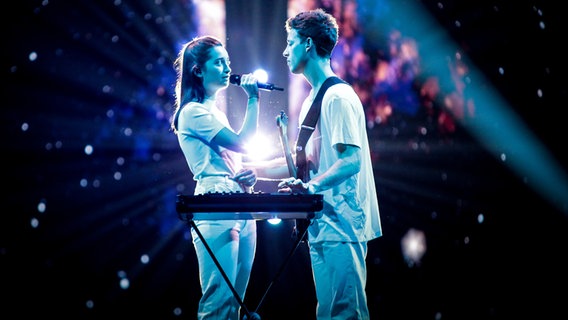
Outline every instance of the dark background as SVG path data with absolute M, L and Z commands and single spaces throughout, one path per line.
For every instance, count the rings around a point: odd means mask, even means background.
M 200 292 L 195 258 L 187 224 L 179 220 L 175 210 L 175 194 L 193 192 L 191 176 L 168 121 L 173 108 L 173 61 L 181 44 L 197 35 L 199 20 L 190 1 L 20 1 L 7 11 L 2 40 L 4 185 L 0 245 L 1 318 L 60 317 L 76 319 L 138 318 L 153 319 L 194 319 Z M 470 71 L 465 78 L 476 113 L 466 118 L 447 112 L 454 130 L 442 130 L 437 119 L 420 104 L 414 114 L 395 107 L 388 120 L 369 127 L 384 236 L 369 243 L 367 292 L 372 319 L 507 319 L 521 316 L 542 319 L 565 318 L 566 260 L 568 199 L 565 156 L 566 56 L 564 48 L 566 18 L 559 4 L 543 1 L 512 3 L 504 1 L 358 1 L 358 11 L 365 51 L 372 62 L 393 58 L 384 53 L 388 30 L 395 29 L 416 40 L 420 49 L 423 74 L 414 75 L 417 83 L 428 74 L 442 79 L 443 89 L 456 84 L 437 67 L 460 50 Z M 262 92 L 264 127 L 273 126 L 274 114 L 288 105 L 288 70 L 281 55 L 285 45 L 286 1 L 227 1 L 227 43 L 234 73 L 245 73 L 262 63 L 274 71 L 270 81 L 285 87 L 285 92 Z M 306 247 L 302 244 L 271 287 L 257 312 L 265 319 L 314 319 L 315 300 Z M 259 220 L 258 251 L 245 303 L 250 311 L 255 310 L 292 246 L 289 220 L 277 228 Z M 401 240 L 410 229 L 425 233 L 427 249 L 421 260 L 411 264 L 401 251 Z M 243 108 L 240 88 L 228 87 L 230 119 L 239 122 Z M 270 191 L 275 185 L 260 181 L 257 190 Z M 130 281 L 127 289 L 119 286 L 124 278 Z M 372 91 L 368 82 L 360 90 Z M 517 130 L 516 122 L 528 131 Z

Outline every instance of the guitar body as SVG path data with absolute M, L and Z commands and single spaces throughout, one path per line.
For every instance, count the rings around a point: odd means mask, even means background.
M 279 133 L 282 146 L 288 169 L 290 176 L 296 178 L 297 176 L 296 167 L 292 155 L 288 140 L 287 130 L 288 122 L 288 118 L 284 111 L 281 111 L 279 115 L 276 118 L 277 126 L 280 128 Z
M 288 141 L 287 131 L 288 121 L 288 117 L 282 110 L 279 115 L 276 117 L 277 125 L 279 128 L 280 139 L 282 144 L 283 151 L 285 156 L 288 168 L 289 173 L 291 177 L 297 178 L 297 172 L 296 168 Z M 311 223 L 310 219 L 296 219 L 294 229 L 292 235 L 295 238 L 299 241 L 303 242 L 307 242 L 307 229 L 310 223 Z

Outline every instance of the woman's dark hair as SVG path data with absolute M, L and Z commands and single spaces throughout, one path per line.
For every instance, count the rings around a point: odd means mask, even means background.
M 210 59 L 210 50 L 214 47 L 223 45 L 220 40 L 212 36 L 202 36 L 196 38 L 185 44 L 179 52 L 174 64 L 175 69 L 177 74 L 177 78 L 175 86 L 175 99 L 176 99 L 174 112 L 171 121 L 171 127 L 174 132 L 177 132 L 178 117 L 181 110 L 186 104 L 192 101 L 199 102 L 203 102 L 205 95 L 205 89 L 203 86 L 202 78 L 196 76 L 196 73 L 203 69 L 206 61 Z
M 286 22 L 285 27 L 288 33 L 292 29 L 296 30 L 301 38 L 304 40 L 309 37 L 315 43 L 317 54 L 321 57 L 330 57 L 332 52 L 338 41 L 338 25 L 336 20 L 332 15 L 327 13 L 323 9 L 319 8 L 310 11 L 302 12 L 293 17 L 289 18 Z

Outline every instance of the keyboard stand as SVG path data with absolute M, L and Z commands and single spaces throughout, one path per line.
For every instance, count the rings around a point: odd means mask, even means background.
M 261 320 L 257 312 L 272 285 L 283 270 L 298 247 L 300 243 L 306 240 L 308 225 L 315 219 L 320 218 L 323 207 L 323 195 L 319 194 L 273 193 L 242 193 L 208 193 L 200 195 L 187 195 L 177 194 L 176 209 L 180 219 L 189 223 L 190 227 L 194 229 L 235 297 L 245 315 L 243 320 Z M 231 283 L 214 254 L 195 224 L 194 220 L 266 220 L 274 218 L 285 219 L 295 219 L 295 225 L 292 235 L 295 243 L 287 258 L 282 264 L 274 278 L 269 285 L 254 313 L 249 311 Z
M 262 298 L 254 312 L 250 312 L 237 292 L 212 251 L 196 225 L 194 219 L 188 219 L 189 226 L 194 229 L 201 240 L 210 256 L 219 270 L 241 308 L 245 314 L 242 320 L 261 320 L 261 316 L 257 313 L 269 290 L 282 272 L 299 246 L 299 245 L 307 234 L 307 228 L 303 229 L 301 235 L 294 235 L 295 243 L 288 255 L 286 259 L 282 264 L 267 288 Z M 309 218 L 305 220 L 309 223 L 311 222 Z M 308 216 L 314 216 L 313 212 L 312 214 L 308 214 Z

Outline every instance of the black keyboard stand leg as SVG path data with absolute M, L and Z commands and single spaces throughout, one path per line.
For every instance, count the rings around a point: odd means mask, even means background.
M 232 284 L 225 272 L 207 243 L 193 220 L 189 220 L 190 225 L 196 232 L 209 254 L 212 259 L 222 275 L 233 294 L 235 298 L 241 307 L 245 314 L 244 320 L 248 319 L 253 320 L 258 320 L 262 319 L 255 313 L 248 312 L 249 311 Z

